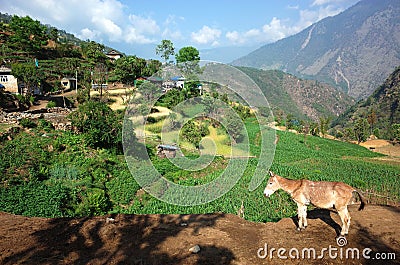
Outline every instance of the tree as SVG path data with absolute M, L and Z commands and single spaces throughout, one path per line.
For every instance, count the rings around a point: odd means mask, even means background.
M 366 118 L 360 118 L 355 122 L 354 129 L 354 134 L 357 140 L 358 144 L 367 140 L 369 131 L 369 124 Z
M 200 61 L 200 58 L 199 51 L 195 48 L 191 46 L 187 46 L 189 47 L 184 47 L 180 49 L 178 53 L 175 57 L 176 57 L 176 61 L 177 63 L 181 63 L 193 61 Z
M 122 146 L 122 120 L 106 103 L 90 100 L 89 101 L 79 106 L 77 110 L 73 112 L 68 116 L 71 121 L 71 125 L 75 127 L 79 132 L 85 134 L 85 140 L 87 145 L 94 148 L 107 148 L 116 147 L 121 150 Z
M 161 44 L 157 45 L 156 50 L 156 54 L 159 55 L 164 59 L 165 63 L 168 63 L 170 56 L 174 55 L 175 53 L 175 49 L 173 45 L 172 41 L 168 40 L 162 40 Z
M 87 40 L 87 41 L 82 43 L 81 45 L 82 51 L 83 56 L 92 64 L 92 66 L 96 65 L 98 63 L 105 63 L 107 59 L 107 57 L 104 52 L 105 50 L 105 46 L 96 42 Z
M 370 126 L 370 134 L 374 133 L 373 132 L 374 126 L 377 120 L 377 116 L 375 111 L 373 108 L 370 113 L 368 115 L 367 120 Z
M 151 76 L 153 75 L 160 70 L 161 66 L 162 65 L 160 61 L 156 60 L 153 60 L 151 59 L 146 61 L 146 66 L 142 69 L 141 74 L 141 76 Z
M 14 15 L 11 20 L 9 27 L 13 34 L 9 38 L 9 43 L 11 47 L 19 49 L 28 52 L 37 53 L 43 46 L 47 44 L 48 37 L 46 33 L 46 26 L 41 25 L 39 21 L 31 19 L 29 16 L 23 17 L 19 17 Z
M 319 130 L 322 135 L 322 137 L 325 137 L 326 134 L 331 120 L 329 117 L 323 118 L 325 117 L 319 117 Z
M 136 57 L 137 56 L 128 56 L 120 58 L 116 61 L 115 66 L 115 70 L 114 72 L 116 76 L 116 79 L 121 82 L 124 83 L 132 85 L 134 84 L 135 79 L 141 75 L 146 66 L 146 62 L 144 59 Z
M 173 129 L 179 128 L 180 124 L 179 120 L 178 122 L 178 117 L 176 113 L 174 112 L 170 112 L 169 116 L 168 114 L 168 118 L 170 121 L 170 127 L 171 131 Z
M 99 85 L 100 91 L 100 99 L 102 99 L 103 93 L 103 84 L 107 83 L 108 75 L 108 70 L 107 66 L 103 63 L 98 63 L 95 68 L 93 79 L 96 84 Z
M 197 148 L 199 148 L 201 139 L 202 139 L 202 131 L 200 126 L 196 124 L 193 120 L 190 120 L 186 123 L 185 123 L 180 132 L 182 138 L 191 143 Z
M 400 142 L 400 124 L 392 124 L 393 138 L 396 141 Z
M 141 94 L 145 100 L 147 105 L 150 104 L 154 103 L 153 101 L 157 99 L 161 96 L 162 92 L 160 87 L 150 82 L 145 82 L 138 87 L 138 92 L 141 93 Z
M 51 40 L 57 43 L 58 41 L 59 32 L 57 28 L 53 27 L 51 27 L 50 31 L 49 36 Z
M 201 71 L 200 70 L 199 64 L 200 58 L 199 51 L 195 48 L 191 46 L 187 46 L 189 47 L 184 47 L 180 49 L 177 55 L 175 56 L 178 67 L 186 76 L 187 78 L 190 74 L 191 75 L 195 74 Z
M 53 65 L 53 70 L 52 68 L 53 73 L 58 75 L 61 80 L 62 77 L 71 76 L 75 76 L 76 71 L 80 66 L 81 68 L 81 63 L 79 58 L 74 58 L 62 57 L 60 58 L 56 58 Z
M 234 113 L 228 110 L 224 117 L 226 126 L 228 128 L 226 128 L 229 134 L 233 139 L 236 143 L 242 136 L 243 130 L 244 129 L 242 120 Z
M 34 87 L 39 85 L 40 83 L 44 78 L 43 73 L 40 69 L 36 68 L 33 62 L 31 63 L 16 63 L 12 65 L 12 75 L 23 82 L 27 90 L 27 94 L 29 95 L 33 94 L 33 89 Z

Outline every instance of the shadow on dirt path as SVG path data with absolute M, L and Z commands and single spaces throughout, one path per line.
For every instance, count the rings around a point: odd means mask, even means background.
M 236 258 L 229 249 L 210 245 L 204 246 L 200 245 L 201 251 L 195 255 L 188 250 L 193 245 L 185 245 L 179 253 L 170 253 L 160 246 L 169 238 L 173 238 L 190 226 L 193 234 L 200 233 L 204 227 L 212 227 L 218 218 L 224 218 L 225 215 L 117 215 L 112 217 L 102 217 L 75 219 L 50 219 L 38 218 L 41 224 L 31 228 L 33 232 L 29 231 L 28 225 L 22 222 L 15 228 L 22 231 L 19 236 L 23 236 L 23 229 L 27 232 L 26 238 L 21 241 L 30 239 L 29 248 L 12 253 L 3 259 L 2 264 L 101 264 L 230 264 Z
M 123 214 L 74 219 L 70 218 L 57 218 L 53 219 L 19 216 L 0 212 L 0 264 L 135 264 L 139 265 L 156 264 L 251 264 L 400 264 L 400 208 L 389 206 L 367 205 L 364 211 L 358 211 L 358 205 L 349 206 L 351 224 L 345 246 L 339 246 L 336 241 L 336 236 L 341 224 L 340 219 L 335 211 L 315 209 L 308 212 L 308 227 L 301 232 L 297 231 L 295 218 L 285 218 L 277 222 L 257 223 L 247 221 L 235 215 L 219 213 L 212 214 L 178 215 L 123 215 Z M 197 245 L 201 248 L 198 253 L 193 253 L 188 249 Z M 279 253 L 287 258 L 278 257 L 278 251 L 282 247 L 286 252 Z

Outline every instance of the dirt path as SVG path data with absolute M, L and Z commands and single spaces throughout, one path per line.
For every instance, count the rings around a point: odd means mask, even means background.
M 379 160 L 392 161 L 398 163 L 400 163 L 400 146 L 399 144 L 395 145 L 386 140 L 380 139 L 377 139 L 373 140 L 369 140 L 359 144 L 362 146 L 371 150 L 372 151 L 380 153 L 387 155 L 387 157 L 376 158 Z
M 358 212 L 355 205 L 349 208 L 352 219 L 347 246 L 338 247 L 335 238 L 339 220 L 336 213 L 324 210 L 314 210 L 309 212 L 308 228 L 301 232 L 295 231 L 295 223 L 290 217 L 275 223 L 251 223 L 233 215 L 220 214 L 198 215 L 123 215 L 107 216 L 114 219 L 108 222 L 106 216 L 102 217 L 75 219 L 61 218 L 57 219 L 31 218 L 0 213 L 0 264 L 283 264 L 400 264 L 400 208 L 368 205 L 364 211 Z M 269 255 L 272 248 L 285 248 L 287 252 L 280 252 L 281 256 L 296 256 L 296 248 L 299 252 L 299 259 L 279 259 L 277 250 L 263 259 L 257 256 L 265 256 L 265 248 Z M 378 252 L 382 255 L 397 255 L 395 260 L 374 260 Z M 316 256 L 320 255 L 323 248 L 326 248 L 323 259 L 313 259 L 313 252 L 307 251 L 312 248 L 316 249 Z M 195 255 L 188 250 L 196 245 L 200 245 L 200 251 Z M 363 250 L 371 259 L 363 259 Z M 352 258 L 357 256 L 355 248 L 359 251 L 360 259 Z M 346 252 L 349 258 L 345 260 Z

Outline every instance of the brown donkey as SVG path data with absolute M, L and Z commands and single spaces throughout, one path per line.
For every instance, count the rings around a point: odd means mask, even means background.
M 274 174 L 270 170 L 270 178 L 263 194 L 267 197 L 273 194 L 277 190 L 282 189 L 291 195 L 292 199 L 297 203 L 298 209 L 298 230 L 305 229 L 307 226 L 307 205 L 310 203 L 319 208 L 335 208 L 340 216 L 342 223 L 341 235 L 347 235 L 350 224 L 350 216 L 347 207 L 352 202 L 353 192 L 356 192 L 360 198 L 361 203 L 359 210 L 363 209 L 365 205 L 364 199 L 358 191 L 352 187 L 342 182 L 312 181 L 303 179 L 301 180 L 290 180 Z

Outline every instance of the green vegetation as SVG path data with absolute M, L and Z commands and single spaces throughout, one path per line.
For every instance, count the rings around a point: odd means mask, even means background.
M 236 213 L 243 201 L 246 219 L 253 221 L 272 221 L 296 215 L 296 207 L 287 194 L 280 192 L 268 199 L 263 197 L 263 185 L 252 192 L 248 192 L 248 186 L 259 161 L 260 149 L 260 135 L 259 126 L 249 107 L 228 99 L 232 95 L 199 91 L 195 75 L 201 70 L 198 64 L 200 59 L 198 50 L 193 47 L 183 47 L 176 56 L 176 60 L 188 80 L 182 90 L 174 89 L 162 95 L 161 88 L 150 82 L 144 82 L 136 88 L 135 102 L 138 112 L 147 117 L 146 132 L 151 131 L 145 145 L 137 139 L 135 133 L 129 136 L 132 144 L 127 151 L 134 154 L 135 148 L 146 148 L 154 166 L 167 180 L 184 185 L 199 185 L 207 183 L 218 177 L 227 168 L 229 151 L 238 149 L 235 154 L 251 157 L 242 178 L 227 194 L 210 203 L 191 207 L 171 205 L 156 199 L 141 189 L 129 170 L 122 152 L 122 128 L 123 112 L 115 112 L 103 101 L 101 85 L 99 101 L 90 98 L 91 81 L 101 84 L 110 80 L 132 85 L 138 76 L 154 74 L 161 67 L 161 62 L 130 56 L 126 56 L 114 63 L 106 58 L 104 45 L 91 41 L 81 42 L 77 48 L 69 39 L 59 38 L 60 31 L 53 28 L 47 31 L 38 22 L 28 18 L 15 17 L 0 24 L 3 31 L 14 33 L 0 35 L 6 54 L 0 58 L 10 63 L 13 73 L 26 82 L 28 90 L 40 82 L 49 91 L 59 90 L 59 79 L 64 76 L 77 76 L 79 80 L 78 109 L 68 116 L 75 130 L 71 132 L 56 131 L 48 121 L 41 119 L 36 121 L 25 119 L 20 120 L 21 129 L 13 132 L 12 136 L 4 134 L 0 138 L 0 210 L 30 216 L 58 217 L 63 216 L 89 216 L 116 213 L 148 214 L 153 213 L 208 213 L 213 212 Z M 307 178 L 313 180 L 343 181 L 357 188 L 385 196 L 396 202 L 400 201 L 400 165 L 375 159 L 381 156 L 357 145 L 310 136 L 306 133 L 325 135 L 332 111 L 328 107 L 341 101 L 342 108 L 349 103 L 348 99 L 331 97 L 311 104 L 313 91 L 326 87 L 316 82 L 311 83 L 312 90 L 302 98 L 318 112 L 319 124 L 308 123 L 306 115 L 302 112 L 293 97 L 300 96 L 292 91 L 279 89 L 284 85 L 288 88 L 307 86 L 303 81 L 278 71 L 262 71 L 240 68 L 251 75 L 260 77 L 256 81 L 268 98 L 275 101 L 274 109 L 278 124 L 304 131 L 305 135 L 298 135 L 287 132 L 277 132 L 279 139 L 272 168 L 277 174 L 294 179 Z M 182 151 L 190 158 L 199 158 L 198 150 L 210 141 L 201 141 L 208 138 L 214 140 L 218 156 L 214 157 L 208 166 L 198 171 L 183 170 L 168 160 L 156 156 L 156 147 L 160 142 L 160 133 L 166 116 L 170 119 L 169 129 L 176 130 L 181 127 Z M 369 130 L 377 129 L 378 118 L 371 112 L 356 123 L 357 127 L 347 134 L 357 132 L 358 141 L 363 141 Z M 163 41 L 156 49 L 166 62 L 175 53 L 171 42 Z M 165 115 L 159 116 L 151 114 L 147 106 L 161 96 L 156 105 L 169 108 Z M 250 155 L 236 143 L 243 137 L 243 122 L 249 135 Z M 212 98 L 219 99 L 229 105 L 234 111 L 222 111 Z M 193 117 L 206 111 L 210 116 L 204 115 L 180 125 L 180 118 Z M 397 122 L 390 126 L 393 136 L 398 139 L 400 128 Z M 29 94 L 19 99 L 27 105 L 34 100 Z M 38 33 L 32 38 L 21 33 L 31 30 Z M 138 168 L 135 174 L 146 174 L 143 168 Z M 56 43 L 53 47 L 44 46 L 50 40 Z M 185 99 L 187 105 L 174 108 Z M 201 97 L 205 104 L 194 104 Z M 39 58 L 39 65 L 34 65 L 35 57 Z M 49 102 L 48 108 L 56 104 Z M 216 84 L 206 84 L 212 87 Z
M 337 131 L 347 131 L 347 138 L 351 140 L 364 141 L 365 139 L 364 134 L 374 134 L 382 138 L 392 140 L 397 140 L 399 139 L 393 126 L 400 123 L 400 106 L 399 102 L 400 84 L 400 66 L 394 70 L 382 85 L 377 88 L 371 96 L 364 100 L 361 100 L 333 121 L 332 127 Z
M 273 221 L 296 214 L 296 207 L 287 194 L 280 192 L 268 199 L 263 197 L 262 193 L 265 183 L 253 192 L 248 192 L 248 185 L 259 158 L 250 158 L 245 174 L 230 192 L 210 203 L 192 207 L 184 207 L 167 204 L 156 199 L 141 190 L 128 169 L 123 156 L 114 144 L 95 148 L 87 145 L 87 133 L 77 134 L 52 130 L 45 132 L 42 125 L 34 128 L 28 133 L 23 131 L 15 135 L 13 140 L 3 140 L 0 149 L 0 169 L 4 172 L 1 178 L 0 199 L 0 210 L 31 216 L 86 216 L 110 213 L 199 213 L 222 212 L 235 214 L 243 201 L 247 220 L 256 221 Z M 304 136 L 278 131 L 279 138 L 272 170 L 278 174 L 294 179 L 305 178 L 317 180 L 343 181 L 355 187 L 389 197 L 394 201 L 400 201 L 400 166 L 383 162 L 374 158 L 381 156 L 357 145 L 310 136 L 305 140 Z M 226 167 L 228 160 L 217 156 L 208 167 L 199 171 L 191 172 L 180 169 L 166 159 L 156 158 L 153 150 L 150 154 L 154 165 L 163 176 L 172 181 L 184 185 L 197 185 L 208 182 L 217 177 Z M 247 118 L 246 125 L 250 139 L 250 149 L 253 154 L 258 155 L 258 127 L 255 118 Z M 44 132 L 51 137 L 43 137 Z M 151 151 L 155 146 L 147 146 Z
M 122 122 L 121 124 L 122 117 L 119 117 L 117 113 L 111 110 L 109 106 L 103 102 L 89 101 L 79 106 L 77 110 L 71 113 L 69 117 L 73 126 L 80 132 L 83 133 L 86 145 L 94 148 L 99 147 L 106 148 L 110 148 L 114 147 L 122 149 L 121 143 L 122 141 Z
M 334 117 L 343 112 L 353 104 L 353 99 L 347 95 L 338 91 L 333 87 L 321 82 L 310 80 L 305 80 L 278 70 L 265 70 L 247 67 L 237 67 L 250 77 L 261 89 L 268 101 L 270 105 L 275 117 L 280 116 L 280 122 L 284 123 L 290 121 L 285 116 L 291 116 L 300 121 L 318 121 L 320 117 Z
M 164 60 L 165 63 L 169 63 L 169 58 L 175 54 L 175 49 L 173 43 L 169 40 L 164 40 L 166 39 L 162 40 L 161 44 L 157 45 L 156 50 L 156 54 L 161 56 Z
M 92 82 L 96 84 L 104 84 L 110 82 L 121 82 L 132 85 L 137 77 L 144 76 L 151 76 L 161 68 L 161 62 L 154 60 L 147 60 L 133 56 L 124 56 L 115 62 L 109 59 L 106 55 L 110 48 L 94 41 L 81 41 L 73 36 L 53 27 L 42 25 L 39 21 L 26 17 L 10 16 L 2 14 L 0 18 L 0 41 L 2 45 L 2 51 L 0 59 L 6 66 L 12 69 L 12 73 L 19 81 L 24 83 L 28 98 L 33 94 L 33 88 L 42 88 L 43 93 L 61 91 L 60 80 L 65 77 L 78 77 L 78 102 L 83 102 L 90 99 L 90 91 L 92 87 Z M 28 101 L 24 98 L 16 98 L 22 103 L 18 106 L 28 108 L 33 101 Z M 100 98 L 103 98 L 103 87 L 100 85 Z M 7 103 L 0 101 L 0 107 L 5 107 Z

